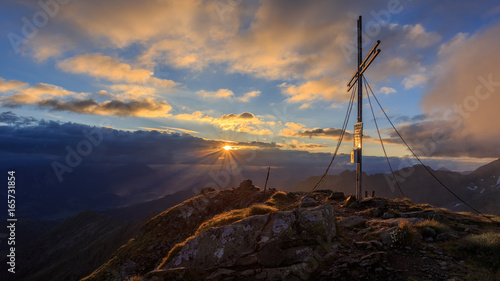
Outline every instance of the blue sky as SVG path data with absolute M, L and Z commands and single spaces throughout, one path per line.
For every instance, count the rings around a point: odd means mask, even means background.
M 485 124 L 497 111 L 499 103 L 500 60 L 496 50 L 500 42 L 500 6 L 497 1 L 333 1 L 244 1 L 236 0 L 184 1 L 52 0 L 26 1 L 2 1 L 0 53 L 0 102 L 3 112 L 10 111 L 18 116 L 96 126 L 106 126 L 121 130 L 151 130 L 186 133 L 205 139 L 225 141 L 275 143 L 283 150 L 303 150 L 311 152 L 333 152 L 338 135 L 334 129 L 341 128 L 349 97 L 345 85 L 356 68 L 355 54 L 349 51 L 354 42 L 357 16 L 363 15 L 366 43 L 364 47 L 365 54 L 377 39 L 381 40 L 381 53 L 365 74 L 385 109 L 408 141 L 423 157 L 477 165 L 499 157 L 500 151 L 495 138 L 500 136 L 499 124 Z M 382 156 L 366 98 L 364 113 L 366 139 L 364 152 L 368 156 Z M 390 155 L 400 157 L 409 153 L 397 141 L 380 111 L 376 111 Z M 348 154 L 352 148 L 352 140 L 347 138 L 341 151 Z M 347 130 L 353 131 L 354 114 Z M 476 91 L 478 85 L 483 85 L 479 97 Z

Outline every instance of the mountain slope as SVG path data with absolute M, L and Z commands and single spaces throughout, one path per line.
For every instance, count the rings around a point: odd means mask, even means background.
M 11 280 L 77 280 L 89 274 L 108 259 L 113 252 L 137 234 L 141 223 L 131 224 L 126 224 L 91 211 L 85 211 L 77 215 L 69 218 L 59 225 L 51 229 L 37 238 L 19 248 L 18 255 L 18 266 L 19 272 L 16 272 L 15 279 L 6 279 Z
M 272 190 L 265 194 L 246 180 L 235 189 L 205 192 L 170 209 L 150 220 L 135 238 L 115 252 L 110 260 L 83 280 L 258 280 L 446 280 L 450 279 L 471 280 L 493 280 L 500 275 L 500 218 L 492 216 L 482 217 L 467 213 L 455 213 L 445 209 L 438 209 L 426 204 L 416 205 L 407 200 L 376 198 L 367 198 L 360 204 L 342 194 L 324 190 L 314 192 L 300 202 L 298 201 L 304 193 L 288 193 Z
M 256 203 L 264 201 L 273 193 L 269 192 L 265 193 L 252 186 L 250 181 L 250 185 L 241 183 L 238 189 L 221 190 L 199 195 L 171 208 L 148 221 L 141 229 L 139 234 L 113 254 L 109 261 L 83 280 L 122 280 L 126 277 L 145 274 L 158 266 L 174 245 L 183 241 L 194 233 L 203 222 L 224 211 L 244 208 Z
M 126 222 L 132 222 L 144 219 L 150 216 L 156 215 L 166 210 L 171 207 L 176 205 L 196 195 L 192 190 L 188 190 L 184 191 L 180 191 L 170 195 L 167 195 L 159 199 L 154 200 L 125 207 L 111 209 L 103 211 L 104 214 L 106 214 L 115 219 Z

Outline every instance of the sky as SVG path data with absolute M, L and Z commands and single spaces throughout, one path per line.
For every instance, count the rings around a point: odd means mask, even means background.
M 356 69 L 356 19 L 363 15 L 364 55 L 378 39 L 381 52 L 364 75 L 386 113 L 415 152 L 434 167 L 445 166 L 454 170 L 471 170 L 500 156 L 500 124 L 494 121 L 500 104 L 500 58 L 497 51 L 500 44 L 500 4 L 496 1 L 413 1 L 409 0 L 359 1 L 322 0 L 302 1 L 193 0 L 173 1 L 151 0 L 39 0 L 1 1 L 0 34 L 0 111 L 4 133 L 13 127 L 11 143 L 29 143 L 21 133 L 31 130 L 45 156 L 43 132 L 49 133 L 46 127 L 57 128 L 61 132 L 76 124 L 108 128 L 121 133 L 142 131 L 194 139 L 218 151 L 229 144 L 234 151 L 249 149 L 272 152 L 286 162 L 307 163 L 316 157 L 326 158 L 317 166 L 326 167 L 330 153 L 334 151 L 350 98 L 346 85 Z M 366 93 L 363 104 L 365 133 L 363 152 L 366 157 L 383 157 Z M 400 158 L 410 155 L 379 109 L 373 109 L 390 157 Z M 352 132 L 356 117 L 354 109 L 339 153 L 349 154 L 353 146 Z M 162 149 L 141 150 L 141 155 L 153 155 Z M 3 152 L 8 154 L 10 148 L 4 145 Z M 134 147 L 129 147 L 122 153 L 129 153 Z

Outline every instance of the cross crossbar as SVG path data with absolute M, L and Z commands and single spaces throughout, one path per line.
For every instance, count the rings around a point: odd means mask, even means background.
M 373 53 L 380 43 L 382 41 L 378 40 L 377 41 L 372 48 L 365 58 L 363 62 L 361 63 L 360 68 L 363 69 L 365 63 L 368 59 Z M 351 86 L 350 85 L 353 80 L 357 75 L 357 70 L 349 81 L 347 85 L 347 86 Z
M 360 73 L 362 75 L 365 71 L 370 65 L 378 54 L 379 54 L 381 50 L 379 49 L 378 49 L 371 58 L 368 62 L 362 69 Z M 357 82 L 359 77 L 358 72 L 357 70 L 352 79 L 354 79 L 353 83 L 349 86 L 349 83 L 348 85 L 349 87 L 347 91 L 348 93 L 356 83 Z M 368 56 L 364 59 L 366 60 L 369 56 Z

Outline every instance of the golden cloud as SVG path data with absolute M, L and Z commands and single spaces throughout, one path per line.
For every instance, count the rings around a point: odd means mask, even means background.
M 202 111 L 196 111 L 190 114 L 179 114 L 172 117 L 179 120 L 202 122 L 209 123 L 215 125 L 220 128 L 224 131 L 231 131 L 247 133 L 255 135 L 269 135 L 274 133 L 270 128 L 276 124 L 272 121 L 267 122 L 263 121 L 257 117 L 252 113 L 248 112 L 244 112 L 240 114 L 236 114 L 232 113 L 223 115 L 219 118 L 216 118 L 205 115 Z
M 142 84 L 150 84 L 155 86 L 164 88 L 169 87 L 173 87 L 178 84 L 173 81 L 153 77 L 154 72 L 144 69 L 133 69 L 130 65 L 99 53 L 92 54 L 86 54 L 66 59 L 58 62 L 57 66 L 64 71 L 77 74 L 86 74 L 98 78 L 103 78 L 115 82 L 124 82 Z
M 318 80 L 311 80 L 304 83 L 298 86 L 292 85 L 285 83 L 281 84 L 282 93 L 288 96 L 287 101 L 293 103 L 310 102 L 316 100 L 332 101 L 333 99 L 347 101 L 349 97 L 349 95 L 346 91 L 345 85 L 337 82 L 332 81 L 327 78 L 322 78 Z
M 25 82 L 22 87 L 15 89 L 17 93 L 11 96 L 4 99 L 4 102 L 12 104 L 32 104 L 40 101 L 46 98 L 56 97 L 73 96 L 80 96 L 83 94 L 80 94 L 66 90 L 58 86 L 53 85 L 44 83 L 38 83 L 31 87 L 27 87 Z M 22 82 L 17 83 L 21 84 Z
M 126 116 L 157 117 L 167 117 L 169 111 L 173 108 L 165 101 L 157 101 L 150 97 L 129 100 L 115 99 L 98 102 L 91 98 L 92 94 L 72 92 L 58 86 L 42 83 L 38 83 L 31 87 L 26 83 L 19 81 L 5 81 L 0 77 L 0 92 L 9 93 L 13 93 L 12 95 L 1 98 L 0 102 L 5 106 L 13 107 L 23 105 L 32 105 L 57 111 L 66 111 L 84 114 L 111 115 Z M 97 93 L 100 98 L 110 96 L 106 91 L 101 91 Z
M 24 82 L 16 80 L 5 81 L 4 79 L 0 77 L 0 92 L 5 92 L 9 91 L 22 89 L 28 87 L 28 84 Z
M 220 89 L 216 91 L 208 91 L 202 90 L 195 92 L 199 95 L 205 98 L 218 98 L 216 99 L 223 98 L 229 99 L 231 98 L 235 95 L 234 94 L 231 90 L 225 89 Z
M 195 92 L 199 95 L 205 98 L 226 99 L 230 101 L 232 101 L 249 102 L 251 99 L 260 95 L 261 91 L 254 91 L 248 92 L 238 97 L 235 96 L 234 92 L 228 89 L 220 89 L 216 91 L 208 91 L 202 90 Z

